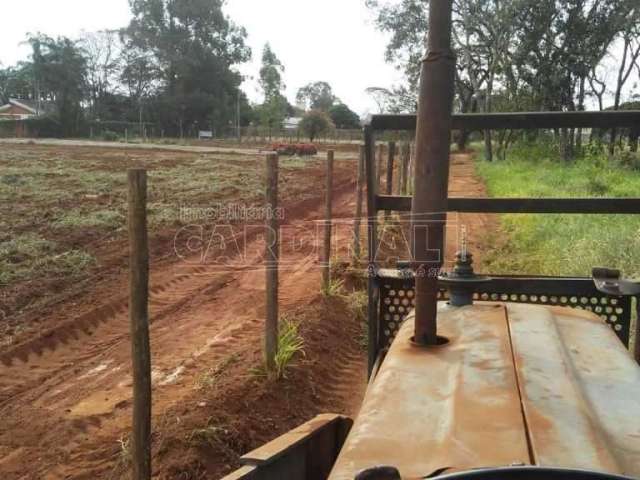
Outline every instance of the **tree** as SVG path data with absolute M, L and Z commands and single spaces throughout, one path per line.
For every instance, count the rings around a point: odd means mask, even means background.
M 4 104 L 9 101 L 10 83 L 12 80 L 13 74 L 10 68 L 3 69 L 0 62 L 0 104 Z
M 158 80 L 161 74 L 160 67 L 156 64 L 154 56 L 150 53 L 146 53 L 136 48 L 126 48 L 122 52 L 119 60 L 121 65 L 120 76 L 120 81 L 126 89 L 128 96 L 137 103 L 144 97 L 148 97 L 159 90 L 161 85 Z
M 29 36 L 28 42 L 32 48 L 32 70 L 35 88 L 34 100 L 39 101 L 47 101 L 55 103 L 62 128 L 63 135 L 68 136 L 78 133 L 83 112 L 82 107 L 86 85 L 86 60 L 81 51 L 75 43 L 66 37 L 61 37 L 54 39 L 41 34 Z
M 360 119 L 358 115 L 354 112 L 346 105 L 342 103 L 340 103 L 331 107 L 329 111 L 330 117 L 336 128 L 341 129 L 357 129 L 361 127 Z
M 119 73 L 120 43 L 119 32 L 106 30 L 95 32 L 84 32 L 80 38 L 79 44 L 86 59 L 87 65 L 87 83 L 91 112 L 94 118 L 104 117 L 101 107 L 101 102 L 105 97 L 114 93 L 118 80 Z
M 305 114 L 300 123 L 300 130 L 308 137 L 312 143 L 316 137 L 321 134 L 330 131 L 334 126 L 330 118 L 325 112 L 317 110 L 311 110 Z
M 282 75 L 285 69 L 283 65 L 271 48 L 270 44 L 266 43 L 263 50 L 262 59 L 262 65 L 260 71 L 260 78 L 259 82 L 263 91 L 265 103 L 267 102 L 280 95 L 281 95 L 285 88 L 285 85 L 282 79 Z
M 299 89 L 296 98 L 297 103 L 305 106 L 306 109 L 311 110 L 319 110 L 327 113 L 338 99 L 333 93 L 332 88 L 327 82 L 320 81 L 310 83 Z
M 165 129 L 175 132 L 207 126 L 214 129 L 229 127 L 234 121 L 236 114 L 236 105 L 242 79 L 240 74 L 234 69 L 235 65 L 246 62 L 251 57 L 251 50 L 245 45 L 246 31 L 236 25 L 223 13 L 224 0 L 129 0 L 133 17 L 126 31 L 126 48 L 137 51 L 154 66 L 158 67 L 157 91 L 148 101 L 148 108 Z M 140 62 L 131 69 L 140 72 Z M 137 62 L 135 55 L 131 60 Z
M 263 103 L 258 109 L 258 114 L 261 124 L 268 126 L 270 128 L 280 126 L 288 114 L 289 107 L 288 102 L 282 93 L 285 89 L 285 85 L 282 79 L 282 75 L 284 72 L 284 67 L 273 51 L 268 43 L 264 47 L 262 58 L 262 65 L 260 71 L 260 85 L 263 91 L 264 99 Z
M 400 70 L 404 72 L 408 90 L 414 93 L 416 100 L 419 80 L 421 61 L 424 54 L 428 20 L 428 8 L 429 0 L 402 0 L 395 2 L 386 2 L 378 0 L 365 0 L 366 6 L 375 12 L 375 23 L 381 31 L 391 34 L 390 40 L 386 48 L 385 57 L 388 62 L 393 64 Z
M 0 100 L 3 104 L 8 102 L 10 98 L 16 98 L 31 99 L 35 98 L 35 88 L 33 78 L 33 64 L 23 62 L 13 67 L 10 66 L 4 69 L 0 68 Z
M 633 6 L 630 15 L 624 19 L 625 28 L 621 35 L 622 39 L 623 49 L 617 74 L 613 109 L 618 110 L 620 106 L 622 90 L 628 80 L 630 75 L 634 69 L 640 69 L 640 7 Z M 611 138 L 609 146 L 610 155 L 614 153 L 617 133 L 617 129 L 612 129 Z
M 417 95 L 413 92 L 409 90 L 409 87 L 403 86 L 395 86 L 390 89 L 381 87 L 369 87 L 364 90 L 373 99 L 377 106 L 380 114 L 386 113 L 390 114 L 409 113 L 415 113 L 417 110 Z
M 604 0 L 600 1 L 578 0 L 453 0 L 453 47 L 457 56 L 456 89 L 458 107 L 462 112 L 480 110 L 492 112 L 494 100 L 499 96 L 501 107 L 511 110 L 584 110 L 588 84 L 599 88 L 593 74 L 606 56 L 615 39 L 624 31 L 629 38 L 639 38 L 632 25 L 640 24 L 633 14 L 638 9 L 636 0 Z M 377 28 L 391 35 L 386 54 L 388 60 L 405 73 L 403 91 L 416 99 L 420 61 L 424 52 L 429 0 L 366 0 L 366 4 L 375 12 Z M 580 146 L 580 131 L 566 130 L 560 131 L 564 154 L 571 156 L 573 145 Z M 390 110 L 398 87 L 390 89 L 376 89 L 375 93 L 384 103 L 385 110 Z M 487 158 L 492 156 L 491 132 L 485 132 Z M 629 49 L 628 61 L 622 70 L 626 73 L 633 58 L 634 47 Z

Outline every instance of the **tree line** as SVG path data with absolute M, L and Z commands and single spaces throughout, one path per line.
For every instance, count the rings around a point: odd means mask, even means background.
M 77 39 L 62 37 L 54 38 L 41 33 L 29 34 L 26 41 L 31 50 L 30 58 L 15 65 L 0 69 L 0 102 L 4 104 L 11 98 L 29 100 L 37 105 L 52 106 L 49 118 L 60 136 L 74 136 L 87 134 L 91 125 L 99 124 L 105 126 L 129 123 L 153 124 L 156 132 L 162 131 L 168 136 L 184 136 L 202 130 L 222 131 L 252 125 L 260 125 L 279 128 L 286 117 L 305 114 L 305 109 L 290 104 L 284 95 L 283 68 L 268 44 L 264 49 L 259 81 L 265 97 L 262 104 L 252 105 L 242 88 L 243 78 L 237 67 L 250 60 L 253 53 L 246 43 L 247 31 L 232 21 L 223 11 L 224 0 L 129 0 L 131 19 L 127 27 L 117 30 L 84 33 Z M 318 87 L 324 97 L 321 104 L 323 127 L 358 128 L 359 117 L 333 96 L 330 86 L 324 82 L 315 82 L 302 89 L 301 99 L 308 99 L 317 94 Z M 315 110 L 319 106 L 313 102 L 308 106 Z
M 297 117 L 301 119 L 299 127 L 309 138 L 313 142 L 316 137 L 334 128 L 343 129 L 356 129 L 360 127 L 360 117 L 354 112 L 334 94 L 332 87 L 327 82 L 321 81 L 312 82 L 298 89 L 296 97 L 296 105 L 291 105 L 284 94 L 285 86 L 283 78 L 285 68 L 269 44 L 266 44 L 263 51 L 259 82 L 264 98 L 263 103 L 256 107 L 256 114 L 262 125 L 266 125 L 271 128 L 281 125 L 286 117 Z
M 456 110 L 462 112 L 521 111 L 583 111 L 590 100 L 601 110 L 624 108 L 621 95 L 626 87 L 640 80 L 640 5 L 637 0 L 453 0 L 453 46 L 457 57 L 456 88 Z M 424 50 L 428 12 L 428 0 L 403 0 L 391 2 L 383 0 L 365 0 L 367 5 L 374 13 L 377 27 L 390 35 L 385 57 L 404 73 L 405 83 L 390 89 L 373 87 L 368 91 L 378 102 L 380 107 L 390 112 L 415 112 L 420 63 Z M 558 132 L 563 156 L 570 159 L 581 148 L 582 136 L 580 131 L 565 130 Z M 484 133 L 486 157 L 492 160 L 494 143 L 498 144 L 498 156 L 508 147 L 510 132 L 501 133 L 496 143 L 489 131 Z M 611 151 L 616 143 L 616 132 L 612 132 L 610 140 Z M 610 96 L 613 100 L 609 105 L 605 102 Z

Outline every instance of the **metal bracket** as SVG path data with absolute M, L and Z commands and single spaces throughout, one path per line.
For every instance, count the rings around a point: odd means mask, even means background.
M 597 290 L 605 294 L 618 297 L 633 296 L 640 294 L 640 284 L 625 279 L 621 279 L 621 272 L 618 270 L 610 269 L 602 267 L 596 267 L 592 269 L 592 277 Z
M 472 266 L 472 254 L 465 251 L 456 253 L 456 261 L 455 266 L 452 272 L 441 274 L 438 278 L 440 285 L 445 287 L 449 290 L 450 304 L 455 307 L 465 306 L 473 304 L 473 295 L 481 285 L 487 284 L 491 281 L 491 277 L 476 275 Z

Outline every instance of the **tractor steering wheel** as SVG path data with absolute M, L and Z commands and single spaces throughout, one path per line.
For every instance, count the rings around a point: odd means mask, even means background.
M 520 466 L 516 467 L 492 468 L 458 472 L 437 477 L 438 480 L 635 480 L 631 477 L 622 476 L 607 473 L 582 470 L 531 466 Z

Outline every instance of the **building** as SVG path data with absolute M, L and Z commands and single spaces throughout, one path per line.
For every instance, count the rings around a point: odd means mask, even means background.
M 33 100 L 13 99 L 9 99 L 9 102 L 0 106 L 0 122 L 12 122 L 4 125 L 0 125 L 0 136 L 21 137 L 27 137 L 29 133 L 25 120 L 46 116 L 55 112 L 55 104 L 48 102 L 37 102 Z
M 283 128 L 288 131 L 297 131 L 302 120 L 302 118 L 300 117 L 289 117 L 284 120 L 283 124 Z
M 50 113 L 51 108 L 51 104 L 47 102 L 40 102 L 39 106 L 35 100 L 10 99 L 9 102 L 4 105 L 0 106 L 0 120 L 25 120 Z

